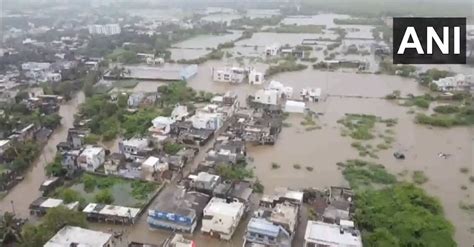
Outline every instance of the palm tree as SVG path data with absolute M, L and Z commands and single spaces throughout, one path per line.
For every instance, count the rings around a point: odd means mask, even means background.
M 19 219 L 15 218 L 13 213 L 5 212 L 3 216 L 0 220 L 0 244 L 3 244 L 9 241 L 19 242 L 20 240 L 21 227 L 22 225 Z

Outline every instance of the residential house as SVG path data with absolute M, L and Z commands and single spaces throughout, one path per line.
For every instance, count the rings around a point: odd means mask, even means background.
M 125 155 L 124 155 L 120 153 L 112 153 L 107 157 L 105 162 L 104 163 L 104 171 L 106 175 L 118 175 L 119 173 L 119 169 L 124 165 L 125 161 Z
M 275 43 L 271 45 L 265 47 L 265 55 L 268 56 L 275 56 L 279 54 L 281 47 L 281 45 L 277 43 Z
M 167 162 L 163 162 L 162 159 L 158 158 L 159 157 L 150 156 L 143 162 L 141 167 L 142 173 L 142 178 L 149 181 L 153 181 L 154 179 L 154 174 L 161 174 L 164 172 L 169 170 L 169 166 Z
M 277 90 L 259 89 L 255 94 L 254 102 L 257 103 L 265 105 L 278 105 L 280 101 L 280 95 L 278 91 Z
M 276 204 L 285 202 L 289 202 L 296 205 L 301 205 L 303 202 L 303 198 L 304 194 L 302 191 L 292 190 L 288 188 L 284 187 L 278 187 L 276 188 L 275 188 L 272 194 L 267 194 L 263 195 L 260 201 L 260 206 L 268 208 L 273 208 Z
M 304 90 L 303 88 L 300 94 L 301 100 L 306 101 L 313 102 L 317 102 L 320 100 L 321 96 L 321 88 L 305 88 Z
M 266 88 L 268 90 L 275 90 L 279 93 L 278 95 L 279 97 L 288 98 L 292 98 L 293 92 L 293 88 L 291 87 L 285 86 L 280 82 L 273 80 L 272 80 Z
M 456 76 L 441 78 L 437 80 L 434 80 L 432 83 L 437 86 L 437 90 L 442 91 L 440 92 L 455 91 L 469 91 L 472 85 L 474 85 L 474 75 L 470 75 L 458 74 Z
M 202 226 L 201 231 L 209 234 L 212 236 L 218 236 L 220 239 L 229 240 L 231 239 L 234 232 L 237 228 L 240 221 L 244 213 L 244 204 L 240 202 L 228 202 L 224 199 L 213 197 L 209 202 L 203 211 Z
M 52 247 L 67 246 L 71 247 L 75 246 L 77 247 L 81 246 L 100 247 L 113 247 L 117 246 L 114 241 L 112 233 L 105 233 L 82 228 L 73 226 L 65 226 L 55 234 L 43 247 Z
M 121 153 L 125 155 L 126 159 L 144 159 L 147 155 L 147 154 L 151 152 L 153 148 L 150 147 L 150 143 L 148 139 L 146 138 L 132 138 L 128 140 L 121 140 L 119 143 L 119 149 Z
M 128 107 L 133 108 L 138 108 L 144 100 L 145 98 L 145 94 L 141 92 L 137 92 L 139 93 L 134 93 L 130 95 L 129 96 L 127 101 Z
M 155 141 L 159 142 L 163 142 L 162 141 L 166 140 L 167 137 L 171 130 L 171 125 L 176 121 L 169 117 L 159 116 L 152 120 L 152 125 L 148 130 Z
M 273 224 L 273 223 L 263 218 L 255 217 L 251 218 L 247 226 L 246 232 L 244 238 L 244 247 L 262 246 L 271 247 L 292 247 L 292 239 L 290 235 L 282 226 Z
M 10 147 L 11 145 L 11 141 L 9 140 L 0 140 L 0 157 L 2 157 L 6 150 L 7 151 Z
M 196 175 L 192 175 L 194 174 L 189 175 L 188 177 L 191 181 L 190 187 L 195 190 L 210 195 L 212 195 L 213 191 L 217 186 L 220 182 L 221 180 L 220 176 L 212 174 L 205 172 L 200 172 Z
M 189 240 L 183 237 L 183 235 L 179 234 L 174 234 L 176 235 L 172 236 L 165 241 L 162 246 L 163 247 L 196 247 L 196 245 L 194 241 L 193 240 Z M 146 245 L 148 246 L 139 246 L 142 247 L 155 247 L 150 245 L 151 246 Z M 138 246 L 128 246 L 131 247 L 140 247 Z
M 77 159 L 77 165 L 84 170 L 90 171 L 94 171 L 100 166 L 104 164 L 105 160 L 105 149 L 101 147 L 89 146 L 87 146 L 81 153 Z
M 212 68 L 212 75 L 213 81 L 218 82 L 240 83 L 244 81 L 247 76 L 247 70 L 242 68 L 236 67 L 224 67 L 226 68 L 222 68 L 218 69 Z
M 220 136 L 216 138 L 213 149 L 208 151 L 206 159 L 212 161 L 220 163 L 228 163 L 235 164 L 240 161 L 245 160 L 246 155 L 246 151 L 245 142 L 241 139 L 236 138 L 232 139 L 228 136 Z
M 293 238 L 296 233 L 298 223 L 299 213 L 299 206 L 288 202 L 284 202 L 278 204 L 272 209 L 271 214 L 268 220 L 274 223 L 283 227 L 290 235 Z
M 90 130 L 82 129 L 78 129 L 72 128 L 68 130 L 67 141 L 68 143 L 72 144 L 72 148 L 75 149 L 77 149 L 83 147 L 85 144 L 85 138 L 90 134 Z
M 181 231 L 190 233 L 194 232 L 195 228 L 202 217 L 203 211 L 209 200 L 209 195 L 195 191 L 187 191 L 183 188 L 173 185 L 169 185 L 164 188 L 152 205 L 149 207 L 147 221 L 151 228 L 161 228 L 168 229 L 172 231 Z
M 77 163 L 77 160 L 80 154 L 81 154 L 81 150 L 70 150 L 62 153 L 62 156 L 61 163 L 63 167 L 67 172 L 69 176 L 73 175 L 74 173 L 80 169 L 80 168 Z
M 14 130 L 12 135 L 9 138 L 9 140 L 12 140 L 20 142 L 24 142 L 33 139 L 35 134 L 39 127 L 34 124 L 30 124 L 20 129 L 16 129 Z
M 44 197 L 40 197 L 32 202 L 29 207 L 30 211 L 30 214 L 35 214 L 33 215 L 41 216 L 45 214 L 49 209 L 61 206 L 65 207 L 71 210 L 77 210 L 79 206 L 79 202 L 75 202 L 67 203 L 60 199 L 48 198 Z
M 330 246 L 353 247 L 361 247 L 363 246 L 360 232 L 354 228 L 354 223 L 351 221 L 345 221 L 339 225 L 326 223 L 319 221 L 313 221 L 309 220 L 307 224 L 305 235 L 304 239 L 305 239 L 304 247 L 323 246 Z
M 189 121 L 191 121 L 193 128 L 197 129 L 218 130 L 223 124 L 222 114 L 218 113 L 211 113 L 201 112 L 202 111 L 198 112 L 194 115 L 189 118 Z
M 133 208 L 114 205 L 107 205 L 94 203 L 90 203 L 81 211 L 86 215 L 87 219 L 92 221 L 99 222 L 106 222 L 110 223 L 111 222 L 117 224 L 134 224 L 140 212 L 140 208 Z
M 212 137 L 214 133 L 214 130 L 210 129 L 197 129 L 192 127 L 189 129 L 184 129 L 180 130 L 178 139 L 184 143 L 186 144 L 193 145 L 197 145 L 202 146 L 206 144 Z M 191 121 L 190 123 L 189 121 L 190 125 L 192 125 Z
M 285 103 L 284 111 L 290 113 L 304 113 L 306 109 L 306 105 L 305 102 L 289 100 L 288 99 Z
M 260 85 L 264 83 L 264 73 L 256 71 L 257 70 L 253 69 L 249 72 L 249 74 L 248 78 L 249 84 L 254 85 Z

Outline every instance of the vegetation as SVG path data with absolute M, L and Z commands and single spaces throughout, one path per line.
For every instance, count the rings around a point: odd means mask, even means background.
M 462 109 L 458 106 L 454 105 L 440 105 L 433 108 L 433 110 L 434 112 L 442 114 L 448 114 L 457 113 Z
M 284 17 L 277 15 L 275 15 L 268 18 L 256 18 L 244 17 L 239 19 L 233 20 L 232 19 L 231 26 L 233 28 L 242 28 L 245 26 L 250 26 L 259 29 L 264 26 L 273 26 L 279 24 L 283 18 Z
M 420 84 L 426 86 L 430 86 L 430 85 L 433 81 L 441 79 L 446 77 L 453 76 L 453 73 L 449 71 L 436 69 L 437 68 L 432 68 L 434 69 L 429 69 L 425 72 L 420 74 L 418 79 Z
M 60 206 L 48 210 L 41 223 L 37 225 L 26 225 L 23 229 L 21 236 L 22 236 L 20 246 L 29 247 L 41 247 L 65 225 L 72 226 L 87 227 L 86 216 L 82 212 L 74 211 L 70 210 L 64 207 Z
M 342 119 L 338 120 L 338 122 L 346 127 L 350 131 L 350 135 L 353 139 L 362 140 L 368 140 L 374 138 L 374 136 L 371 132 L 375 125 L 377 121 L 377 117 L 373 115 L 353 114 L 348 114 Z
M 277 27 L 269 28 L 268 28 L 264 30 L 265 32 L 282 33 L 321 33 L 322 31 L 325 27 L 324 25 L 285 25 L 283 24 Z
M 279 169 L 280 167 L 280 165 L 274 162 L 272 162 L 271 167 L 273 169 Z
M 115 201 L 114 200 L 112 193 L 109 190 L 105 189 L 104 189 L 99 192 L 100 193 L 95 194 L 95 201 L 96 203 L 105 204 L 111 204 Z
M 380 62 L 380 72 L 383 73 L 394 75 L 399 75 L 403 77 L 411 77 L 416 70 L 416 67 L 412 65 L 396 65 L 391 62 L 393 61 L 388 60 L 384 60 Z
M 257 178 L 253 185 L 253 192 L 260 194 L 264 192 L 264 185 L 262 184 L 261 183 L 258 179 L 259 178 Z
M 313 172 L 314 168 L 309 166 L 306 166 L 306 170 L 311 172 L 312 170 Z
M 30 165 L 39 156 L 40 152 L 40 145 L 32 141 L 27 141 L 23 143 L 15 143 L 8 149 L 4 152 L 3 156 L 4 160 L 8 162 L 6 168 L 15 172 L 24 172 Z
M 425 175 L 423 171 L 417 170 L 418 171 L 414 171 L 412 177 L 414 183 L 420 185 L 426 183 L 428 181 L 428 177 Z
M 462 126 L 469 125 L 474 125 L 474 109 L 468 106 L 459 108 L 458 113 L 448 114 L 436 114 L 428 115 L 420 113 L 416 115 L 415 120 L 416 123 L 421 124 L 442 127 Z M 448 110 L 447 109 L 443 109 L 442 111 Z
M 301 165 L 299 164 L 295 164 L 294 163 L 293 168 L 298 170 L 301 169 Z
M 380 165 L 360 160 L 350 160 L 345 163 L 343 172 L 344 176 L 356 193 L 356 209 L 354 218 L 362 232 L 363 246 L 456 246 L 453 239 L 454 227 L 444 218 L 442 207 L 437 200 L 429 196 L 421 189 L 411 184 L 398 183 L 395 176 L 389 173 Z
M 299 64 L 293 61 L 285 61 L 276 65 L 272 65 L 268 68 L 266 72 L 266 76 L 271 76 L 276 74 L 285 72 L 298 71 L 305 70 L 307 67 L 307 65 L 301 64 Z
M 374 18 L 356 18 L 340 19 L 336 18 L 335 20 L 334 18 L 334 23 L 338 25 L 379 25 L 383 25 L 384 23 L 382 19 Z
M 250 170 L 246 169 L 244 165 L 238 165 L 222 164 L 217 167 L 217 174 L 223 178 L 225 180 L 231 180 L 236 181 L 243 180 L 249 178 L 253 178 L 254 175 L 252 170 Z
M 163 144 L 163 149 L 166 154 L 174 155 L 180 151 L 184 146 L 183 145 L 178 143 L 167 142 Z
M 131 193 L 133 197 L 139 200 L 146 200 L 150 194 L 156 190 L 156 185 L 152 183 L 141 181 L 136 181 L 136 180 L 131 183 L 132 191 L 132 193 Z

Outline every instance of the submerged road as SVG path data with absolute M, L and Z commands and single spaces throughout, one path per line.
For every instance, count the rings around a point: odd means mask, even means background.
M 0 213 L 6 211 L 14 212 L 20 217 L 25 218 L 29 217 L 29 205 L 36 199 L 41 196 L 39 189 L 40 186 L 47 177 L 44 168 L 49 162 L 53 161 L 56 154 L 56 146 L 60 141 L 65 141 L 67 134 L 69 128 L 73 127 L 74 115 L 78 110 L 79 105 L 84 102 L 85 98 L 83 92 L 81 91 L 74 96 L 71 100 L 60 106 L 59 115 L 62 117 L 61 124 L 52 134 L 43 148 L 41 154 L 24 175 L 24 180 L 11 189 L 5 197 L 0 200 Z

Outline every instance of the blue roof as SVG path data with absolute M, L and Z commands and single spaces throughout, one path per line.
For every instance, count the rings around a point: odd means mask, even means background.
M 263 235 L 270 236 L 275 238 L 279 235 L 280 227 L 270 222 L 265 219 L 259 218 L 252 218 L 248 224 L 247 231 Z

